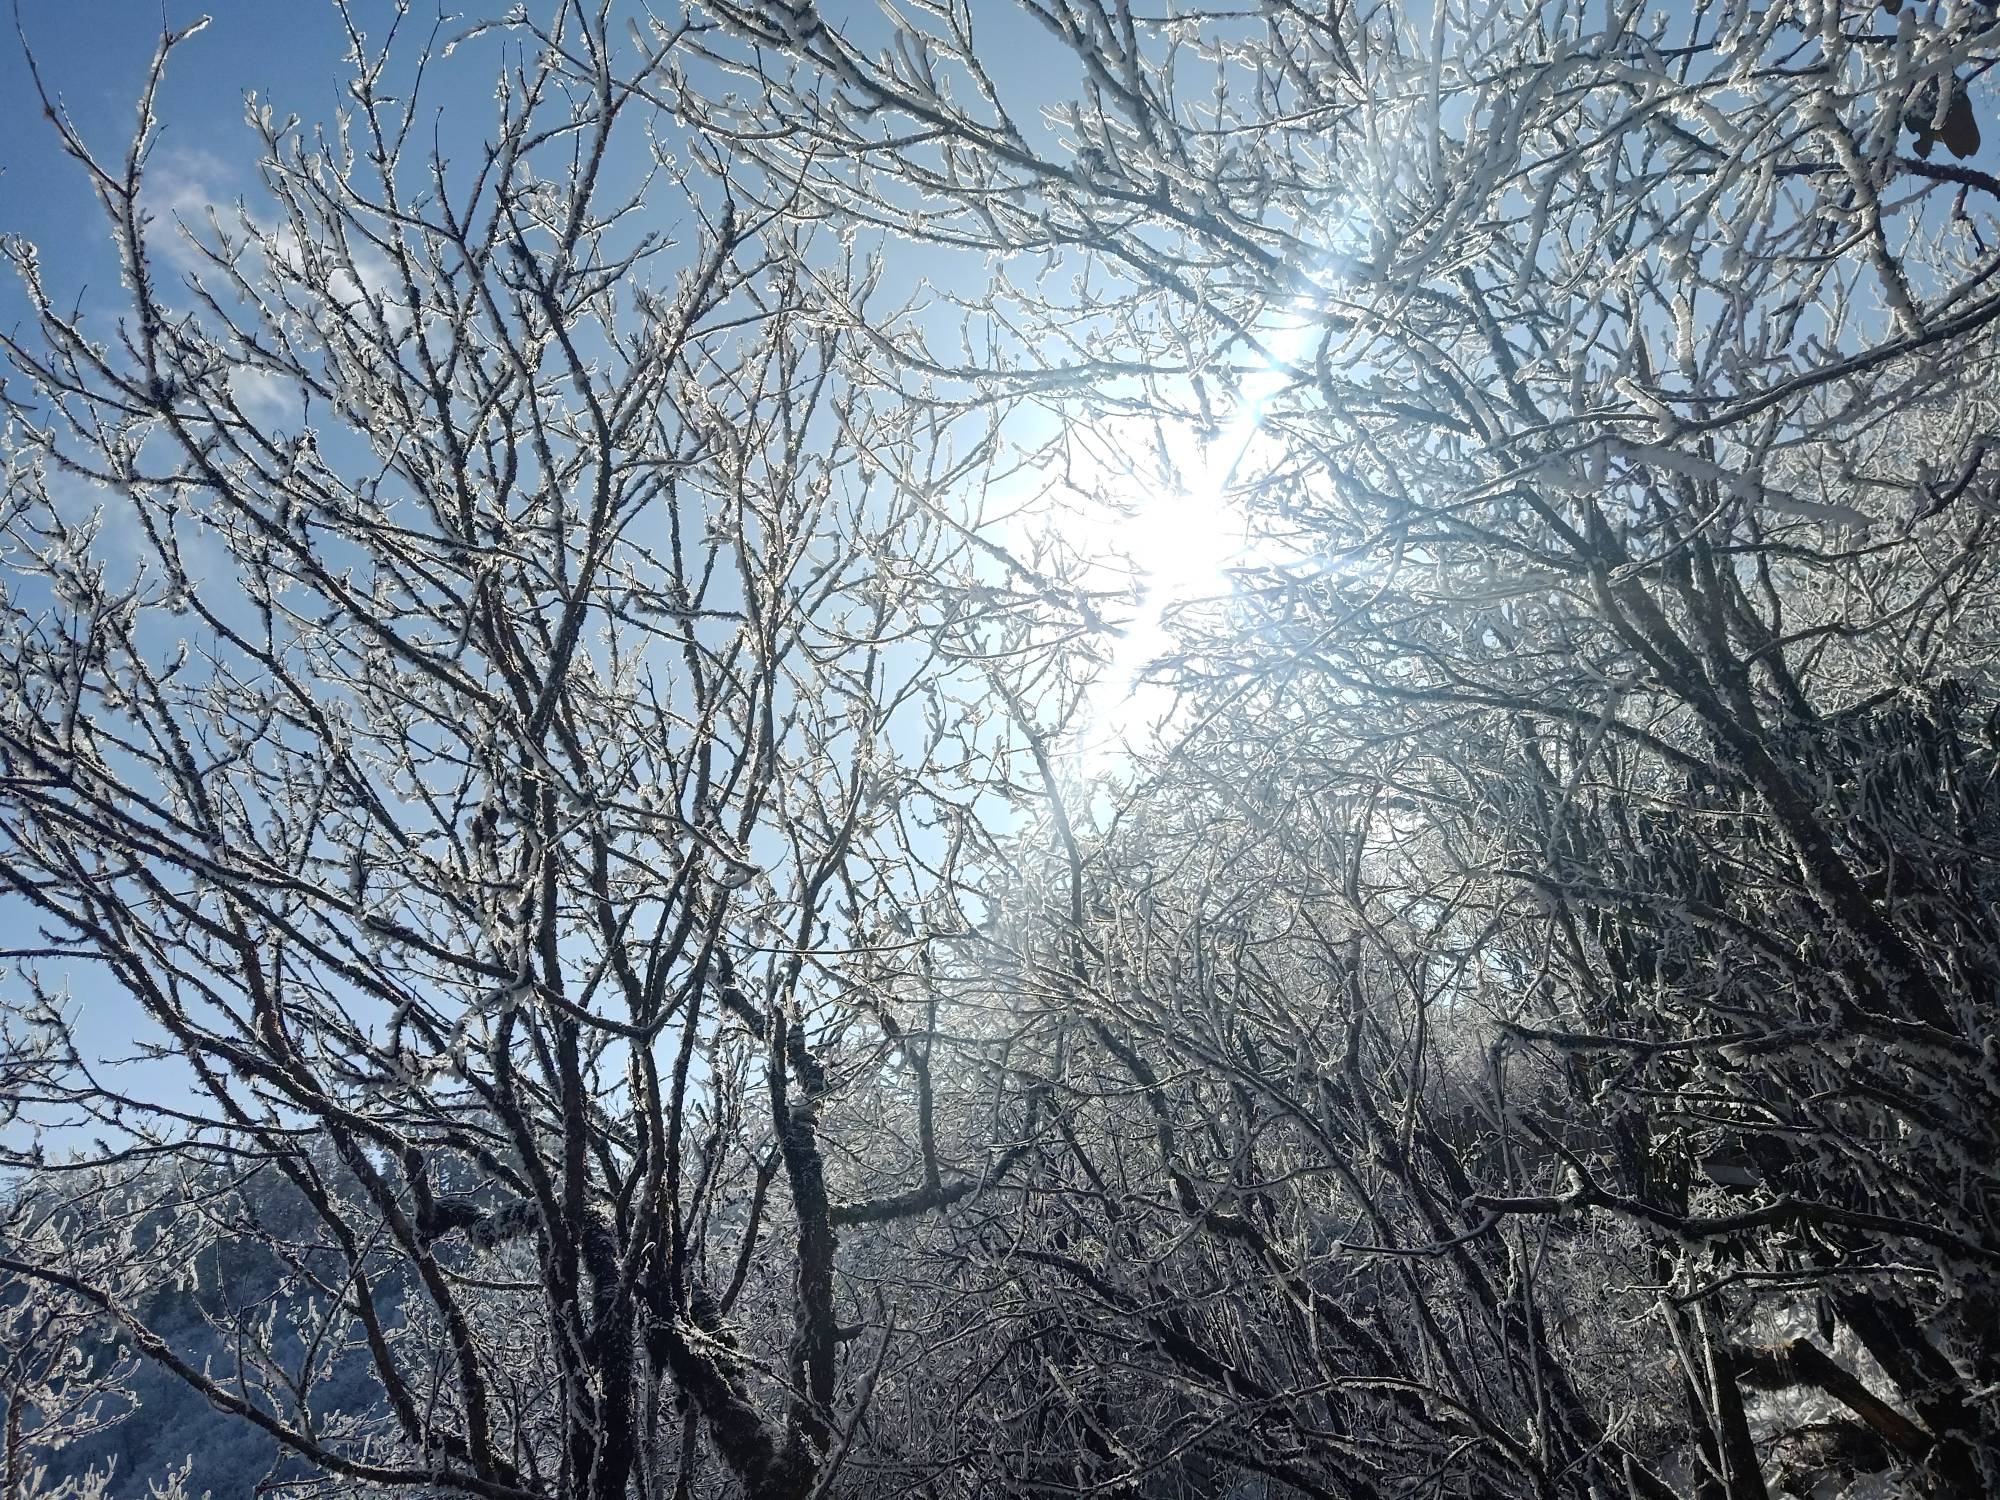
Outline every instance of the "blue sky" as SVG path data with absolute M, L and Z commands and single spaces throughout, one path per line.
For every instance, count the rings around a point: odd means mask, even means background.
M 132 135 L 137 99 L 164 22 L 179 30 L 210 14 L 213 23 L 174 54 L 156 109 L 162 126 L 149 167 L 149 195 L 156 209 L 189 216 L 196 224 L 210 202 L 226 215 L 238 194 L 255 197 L 258 142 L 244 120 L 248 92 L 309 123 L 330 119 L 345 102 L 347 38 L 334 6 L 314 0 L 216 0 L 206 5 L 158 0 L 95 0 L 87 5 L 21 0 L 20 23 L 44 84 L 104 160 L 118 161 Z M 10 32 L 0 40 L 0 231 L 35 243 L 50 289 L 102 313 L 101 337 L 125 305 L 103 215 L 78 165 L 61 153 L 56 133 L 44 117 L 20 39 Z M 134 1006 L 118 997 L 97 972 L 78 966 L 68 972 L 84 1047 L 115 1059 L 149 1034 Z M 458 67 L 438 74 L 435 104 L 454 110 L 474 131 L 484 126 L 489 110 L 491 70 Z M 163 1063 L 113 1074 L 120 1085 L 156 1096 L 176 1092 L 177 1067 Z M 36 916 L 10 899 L 0 899 L 0 946 L 29 941 Z M 18 279 L 0 272 L 0 326 L 19 330 L 27 312 Z M 377 39 L 393 13 L 387 4 L 363 0 L 355 9 Z M 157 226 L 153 251 L 171 266 L 177 245 L 170 228 Z M 405 23 L 410 42 L 421 42 L 432 22 L 415 14 Z M 115 524 L 104 533 L 99 550 L 114 553 L 121 543 Z M 44 964 L 44 980 L 57 985 L 64 976 Z
M 216 0 L 207 7 L 173 0 L 163 10 L 170 24 L 181 28 L 209 13 L 215 22 L 179 56 L 162 93 L 161 164 L 242 162 L 252 142 L 243 120 L 245 91 L 267 92 L 304 116 L 331 112 L 339 97 L 338 59 L 344 42 L 331 6 L 246 0 Z M 131 130 L 134 101 L 160 33 L 162 7 L 146 0 L 99 0 L 82 6 L 57 0 L 21 0 L 18 19 L 47 85 L 91 138 L 108 151 L 117 151 Z M 95 255 L 102 237 L 88 221 L 94 205 L 75 164 L 61 156 L 34 92 L 20 41 L 11 33 L 0 46 L 0 227 L 35 241 L 52 261 L 59 255 Z
M 253 140 L 244 123 L 244 93 L 253 87 L 298 99 L 300 111 L 333 106 L 341 39 L 331 7 L 224 0 L 212 8 L 219 22 L 192 43 L 167 78 L 160 112 L 166 123 L 155 164 L 169 183 L 189 186 L 205 176 L 219 186 L 241 173 Z M 115 305 L 121 292 L 101 213 L 82 172 L 59 149 L 56 133 L 43 114 L 20 38 L 11 27 L 0 43 L 0 231 L 35 243 L 52 286 L 91 305 Z M 18 26 L 35 55 L 43 83 L 100 153 L 119 154 L 134 124 L 134 102 L 160 34 L 162 8 L 142 0 L 104 0 L 86 5 L 21 0 Z M 118 1017 L 99 1010 L 86 1020 L 86 1036 L 114 1056 L 135 1034 L 132 1010 L 121 1006 Z M 27 307 L 12 271 L 0 276 L 0 326 L 20 331 Z M 19 903 L 0 900 L 0 937 L 9 943 L 29 940 L 33 917 Z M 164 10 L 168 24 L 185 27 L 205 12 L 177 0 Z M 72 973 L 80 995 L 99 989 L 88 976 Z
M 181 30 L 210 12 L 213 23 L 175 52 L 155 110 L 161 125 L 148 168 L 148 197 L 156 214 L 179 214 L 197 225 L 211 204 L 227 219 L 239 194 L 257 204 L 256 137 L 243 120 L 248 92 L 313 126 L 347 104 L 343 58 L 348 44 L 338 13 L 325 0 L 221 0 L 206 7 L 174 1 L 165 8 L 164 24 Z M 105 338 L 126 305 L 102 213 L 80 167 L 65 157 L 41 106 L 19 38 L 0 38 L 0 231 L 35 243 L 47 283 L 59 300 L 78 299 Z M 160 35 L 164 13 L 153 0 L 107 0 L 83 6 L 21 0 L 21 24 L 44 85 L 104 162 L 116 165 L 133 135 L 135 102 Z M 427 97 L 447 118 L 447 136 L 457 141 L 477 141 L 491 120 L 493 71 L 484 58 L 462 56 L 427 79 Z M 83 1046 L 113 1056 L 130 1050 L 137 1028 L 132 1007 L 107 990 L 96 973 L 71 970 Z M 0 271 L 0 326 L 20 331 L 28 310 L 16 278 Z M 0 900 L 0 947 L 31 940 L 33 917 L 12 901 Z M 385 0 L 357 0 L 356 11 L 376 42 L 394 13 Z M 157 266 L 174 271 L 177 242 L 170 225 L 156 224 L 151 243 Z M 434 21 L 421 11 L 404 22 L 405 57 L 422 43 Z M 899 265 L 914 288 L 920 276 L 941 270 L 935 256 Z M 1030 50 L 1023 46 L 996 61 L 1001 69 L 1025 72 Z M 127 1088 L 158 1095 L 164 1083 L 126 1074 L 117 1080 Z M 657 212 L 668 225 L 685 214 L 681 202 L 663 194 Z M 100 541 L 106 553 L 122 546 L 115 521 Z M 873 4 L 860 0 L 854 7 L 826 6 L 830 18 L 847 9 L 875 15 Z M 445 25 L 447 37 L 479 18 L 475 12 Z M 47 965 L 43 977 L 60 985 L 59 965 Z

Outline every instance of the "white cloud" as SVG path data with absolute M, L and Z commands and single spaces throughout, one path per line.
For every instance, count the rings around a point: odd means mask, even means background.
M 229 386 L 232 397 L 249 417 L 266 422 L 299 418 L 300 404 L 297 385 L 269 372 L 240 365 L 230 372 Z
M 183 272 L 198 271 L 208 264 L 188 238 L 188 232 L 206 237 L 211 207 L 222 213 L 230 210 L 237 196 L 230 185 L 235 175 L 228 162 L 216 154 L 202 148 L 175 148 L 158 151 L 147 167 L 141 194 L 142 205 L 155 218 L 147 244 L 150 252 Z

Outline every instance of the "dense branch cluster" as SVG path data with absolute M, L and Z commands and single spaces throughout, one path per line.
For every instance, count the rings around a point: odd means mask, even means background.
M 124 281 L 117 310 L 85 308 L 29 244 L 7 242 L 31 316 L 1 336 L 0 927 L 6 928 L 0 1325 L 5 1499 L 103 1492 L 91 1445 L 184 1389 L 259 1441 L 269 1483 L 300 1491 L 533 1497 L 1602 1496 L 1744 1500 L 1869 1484 L 1967 1500 L 2000 1488 L 2000 682 L 1995 673 L 2000 191 L 1979 144 L 2000 25 L 1974 0 L 1454 5 L 935 0 L 551 4 L 429 39 L 347 3 L 351 107 L 317 132 L 253 103 L 258 191 L 200 223 L 158 215 L 147 183 L 161 80 L 201 43 L 163 37 L 126 148 L 110 155 L 47 94 L 53 140 L 94 190 Z M 1145 523 L 1147 491 L 1181 490 L 1249 539 L 1202 597 L 1173 601 L 1146 682 L 1160 722 L 1106 763 L 1076 754 L 1126 689 L 1116 518 Z

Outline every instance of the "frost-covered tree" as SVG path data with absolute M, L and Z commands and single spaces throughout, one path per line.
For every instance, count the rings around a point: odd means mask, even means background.
M 1326 1025 L 1343 943 L 1397 957 L 1355 1040 L 1399 1102 L 1372 1151 L 1408 1151 L 1447 1106 L 1434 1048 L 1471 1049 L 1474 1136 L 1430 1188 L 1434 1261 L 1495 1254 L 1511 1238 L 1515 1273 L 1501 1282 L 1530 1318 L 1547 1245 L 1649 1246 L 1636 1271 L 1658 1308 L 1645 1334 L 1681 1369 L 1684 1471 L 1705 1495 L 1761 1496 L 1773 1465 L 1759 1435 L 1760 1387 L 1812 1387 L 1864 1468 L 1897 1465 L 1922 1489 L 1979 1494 L 2000 1451 L 2000 1227 L 1995 1180 L 1994 398 L 2000 186 L 1981 154 L 1994 15 L 1984 4 L 1134 5 L 1122 0 L 890 3 L 891 45 L 784 0 L 717 0 L 756 82 L 717 114 L 764 172 L 762 196 L 830 221 L 990 255 L 996 268 L 964 301 L 977 338 L 884 341 L 907 370 L 1039 392 L 1131 453 L 1163 452 L 1156 483 L 1197 489 L 1225 471 L 1255 555 L 1223 599 L 1180 614 L 1180 648 L 1159 674 L 1181 689 L 1157 784 L 1234 808 L 1242 831 L 1205 836 L 1205 858 L 1280 835 L 1262 826 L 1311 818 L 1326 828 L 1318 852 L 1183 920 L 1229 921 L 1247 955 L 1317 922 L 1326 956 L 1311 970 L 1270 969 L 1256 983 Z M 1185 1154 L 1157 1164 L 1147 1193 L 1223 1239 L 1220 1140 L 1197 1148 L 1194 1096 L 1160 1093 L 1119 1049 L 1144 1025 L 1174 1065 L 1146 1068 L 1186 1090 L 1207 1079 L 1220 1100 L 1250 1063 L 1191 1051 L 1187 1030 L 1127 1012 L 1102 913 L 1131 911 L 1152 890 L 1097 823 L 1079 853 L 1085 896 L 1046 902 L 1049 964 L 1120 1010 L 1100 1045 L 1133 1126 L 1147 1097 Z M 1522 1491 L 1584 1490 L 1612 1450 L 1570 1433 L 1592 1462 L 1537 1472 L 1564 1452 L 1542 1342 L 1515 1345 L 1532 1356 L 1534 1440 L 1499 1429 L 1369 1473 L 1493 1492 L 1480 1464 L 1523 1441 Z M 1149 971 L 1145 1008 L 1232 1004 L 1246 981 L 1199 963 L 1216 930 L 1179 936 L 1180 966 Z M 1817 1308 L 1827 1336 L 1874 1361 L 1873 1393 L 1809 1337 L 1774 1349 L 1752 1342 L 1755 1317 Z M 1124 1447 L 1113 1402 L 1101 1422 L 1109 1472 L 1132 1476 L 1180 1448 L 1164 1428 Z M 1158 819 L 1165 858 L 1186 859 L 1183 796 L 1147 793 L 1125 819 Z M 1324 1234 L 1360 1258 L 1354 1188 L 1326 1198 Z M 1448 1319 L 1410 1356 L 1428 1379 L 1468 1335 Z M 1291 1301 L 1350 1375 L 1366 1345 Z M 1041 50 L 1032 81 L 998 60 L 994 37 Z M 1297 1437 L 1338 1468 L 1343 1432 Z
M 103 1333 L 93 1309 L 59 1288 L 29 1280 L 11 1279 L 0 1297 L 0 1496 L 7 1500 L 35 1500 L 63 1493 L 65 1483 L 107 1485 L 110 1472 L 50 1474 L 55 1455 L 116 1425 L 128 1413 L 131 1363 Z M 6 1248 L 15 1251 L 19 1232 L 38 1215 L 19 1201 L 9 1205 Z
M 0 846 L 11 964 L 0 1125 L 90 1159 L 40 1167 L 0 1269 L 72 1307 L 288 1455 L 283 1481 L 510 1496 L 1631 1496 L 1745 1500 L 1863 1470 L 1920 1493 L 1975 1497 L 2000 1485 L 2000 1247 L 1994 487 L 2000 183 L 1983 165 L 1993 13 L 1973 1 L 1210 5 L 1197 0 L 707 0 L 672 12 L 554 3 L 445 44 L 352 36 L 352 109 L 316 134 L 259 107 L 260 192 L 203 223 L 158 219 L 146 182 L 161 53 L 128 150 L 109 156 L 51 111 L 104 210 L 127 305 L 107 318 L 14 243 L 33 318 L 7 335 Z M 1084 785 L 1069 754 L 1101 603 L 1079 544 L 1033 523 L 1036 472 L 1130 510 L 1176 486 L 1249 535 L 1229 582 L 1172 612 L 1161 735 Z M 137 1088 L 106 1066 L 105 1015 L 129 1015 L 180 1085 Z M 492 121 L 428 123 L 436 78 L 498 65 Z M 148 1303 L 179 1277 L 199 1328 Z
M 953 418 L 885 398 L 853 351 L 896 322 L 867 263 L 694 171 L 652 91 L 697 24 L 556 3 L 457 38 L 348 21 L 350 106 L 315 129 L 253 100 L 259 188 L 231 209 L 175 220 L 148 193 L 160 76 L 199 43 L 164 36 L 128 143 L 107 152 L 48 99 L 53 138 L 90 182 L 123 273 L 122 307 L 77 302 L 64 265 L 7 242 L 33 316 L 4 333 L 5 500 L 0 502 L 0 873 L 8 963 L 8 1149 L 66 1213 L 0 1251 L 10 1287 L 44 1286 L 286 1455 L 286 1481 L 493 1497 L 831 1493 L 885 1362 L 914 1356 L 881 1276 L 848 1272 L 872 1236 L 965 1199 L 1008 1166 L 1007 1142 L 940 1102 L 985 1088 L 981 1045 L 929 978 L 934 940 L 970 927 L 965 893 L 1013 799 L 1007 700 L 1056 715 L 1074 600 L 1029 526 L 984 509 L 995 407 Z M 152 1303 L 184 1280 L 202 1316 L 178 1338 Z M 484 127 L 464 117 L 466 69 L 497 81 Z M 142 1084 L 110 1064 L 135 1050 L 156 1060 Z M 439 78 L 455 79 L 448 129 L 431 112 Z

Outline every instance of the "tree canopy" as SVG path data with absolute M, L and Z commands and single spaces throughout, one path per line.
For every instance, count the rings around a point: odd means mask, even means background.
M 29 316 L 1 334 L 0 923 L 8 932 L 0 1107 L 10 1177 L 0 1250 L 6 1498 L 102 1493 L 87 1433 L 191 1391 L 266 1448 L 284 1490 L 529 1497 L 1576 1496 L 1985 1495 L 2000 1484 L 2000 870 L 1994 451 L 2000 188 L 1980 143 L 1999 28 L 1981 3 L 1214 5 L 1192 0 L 546 3 L 471 25 L 352 2 L 343 111 L 316 125 L 252 101 L 256 191 L 203 213 L 164 210 L 150 181 L 166 72 L 201 65 L 199 27 L 163 33 L 127 141 L 99 140 L 34 76 L 123 274 L 117 307 L 86 301 L 46 250 L 8 239 Z M 1170 493 L 1206 580 L 1163 601 L 1125 566 Z M 1138 693 L 1153 722 L 1101 751 L 1118 699 Z M 159 1484 L 249 1493 L 199 1458 Z M 31 1354 L 60 1325 L 85 1357 Z

